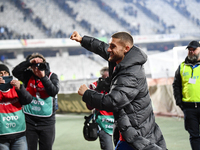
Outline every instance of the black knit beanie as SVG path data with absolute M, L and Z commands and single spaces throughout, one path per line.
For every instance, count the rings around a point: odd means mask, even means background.
M 10 76 L 10 72 L 9 69 L 6 65 L 2 64 L 0 64 L 0 71 L 5 71 L 9 73 Z

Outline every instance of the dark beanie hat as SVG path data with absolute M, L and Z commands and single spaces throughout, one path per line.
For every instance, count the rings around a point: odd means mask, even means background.
M 0 71 L 5 71 L 9 73 L 10 76 L 10 72 L 9 69 L 6 65 L 2 64 L 0 64 Z

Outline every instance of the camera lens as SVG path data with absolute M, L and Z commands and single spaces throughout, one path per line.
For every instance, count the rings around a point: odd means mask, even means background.
M 35 64 L 36 63 L 32 64 L 33 67 L 37 67 L 39 70 L 45 70 L 46 68 L 46 64 L 44 63 L 39 63 Z

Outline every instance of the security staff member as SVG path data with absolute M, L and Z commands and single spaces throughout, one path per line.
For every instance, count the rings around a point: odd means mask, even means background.
M 199 134 L 200 114 L 200 96 L 199 92 L 200 84 L 200 41 L 191 41 L 187 47 L 188 51 L 188 55 L 185 60 L 185 61 L 181 63 L 176 72 L 173 84 L 173 90 L 176 103 L 182 110 L 184 113 L 184 117 L 185 129 L 189 132 L 190 136 L 190 142 L 192 149 L 193 150 L 200 150 L 200 138 Z

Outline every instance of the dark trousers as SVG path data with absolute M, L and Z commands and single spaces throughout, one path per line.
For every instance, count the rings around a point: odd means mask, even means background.
M 28 123 L 25 125 L 27 126 L 26 133 L 27 140 L 28 146 L 28 150 L 37 150 L 37 145 L 39 141 L 39 150 L 52 150 L 52 148 L 55 138 L 55 123 L 54 125 L 42 126 L 35 126 Z
M 200 137 L 199 132 L 200 116 L 200 108 L 184 108 L 183 113 L 184 111 L 184 119 L 185 129 L 189 132 L 190 136 L 190 142 L 192 149 L 193 150 L 200 150 Z
M 113 147 L 112 136 L 106 133 L 105 131 L 101 130 L 99 131 L 99 135 L 100 145 L 102 150 L 113 150 Z

